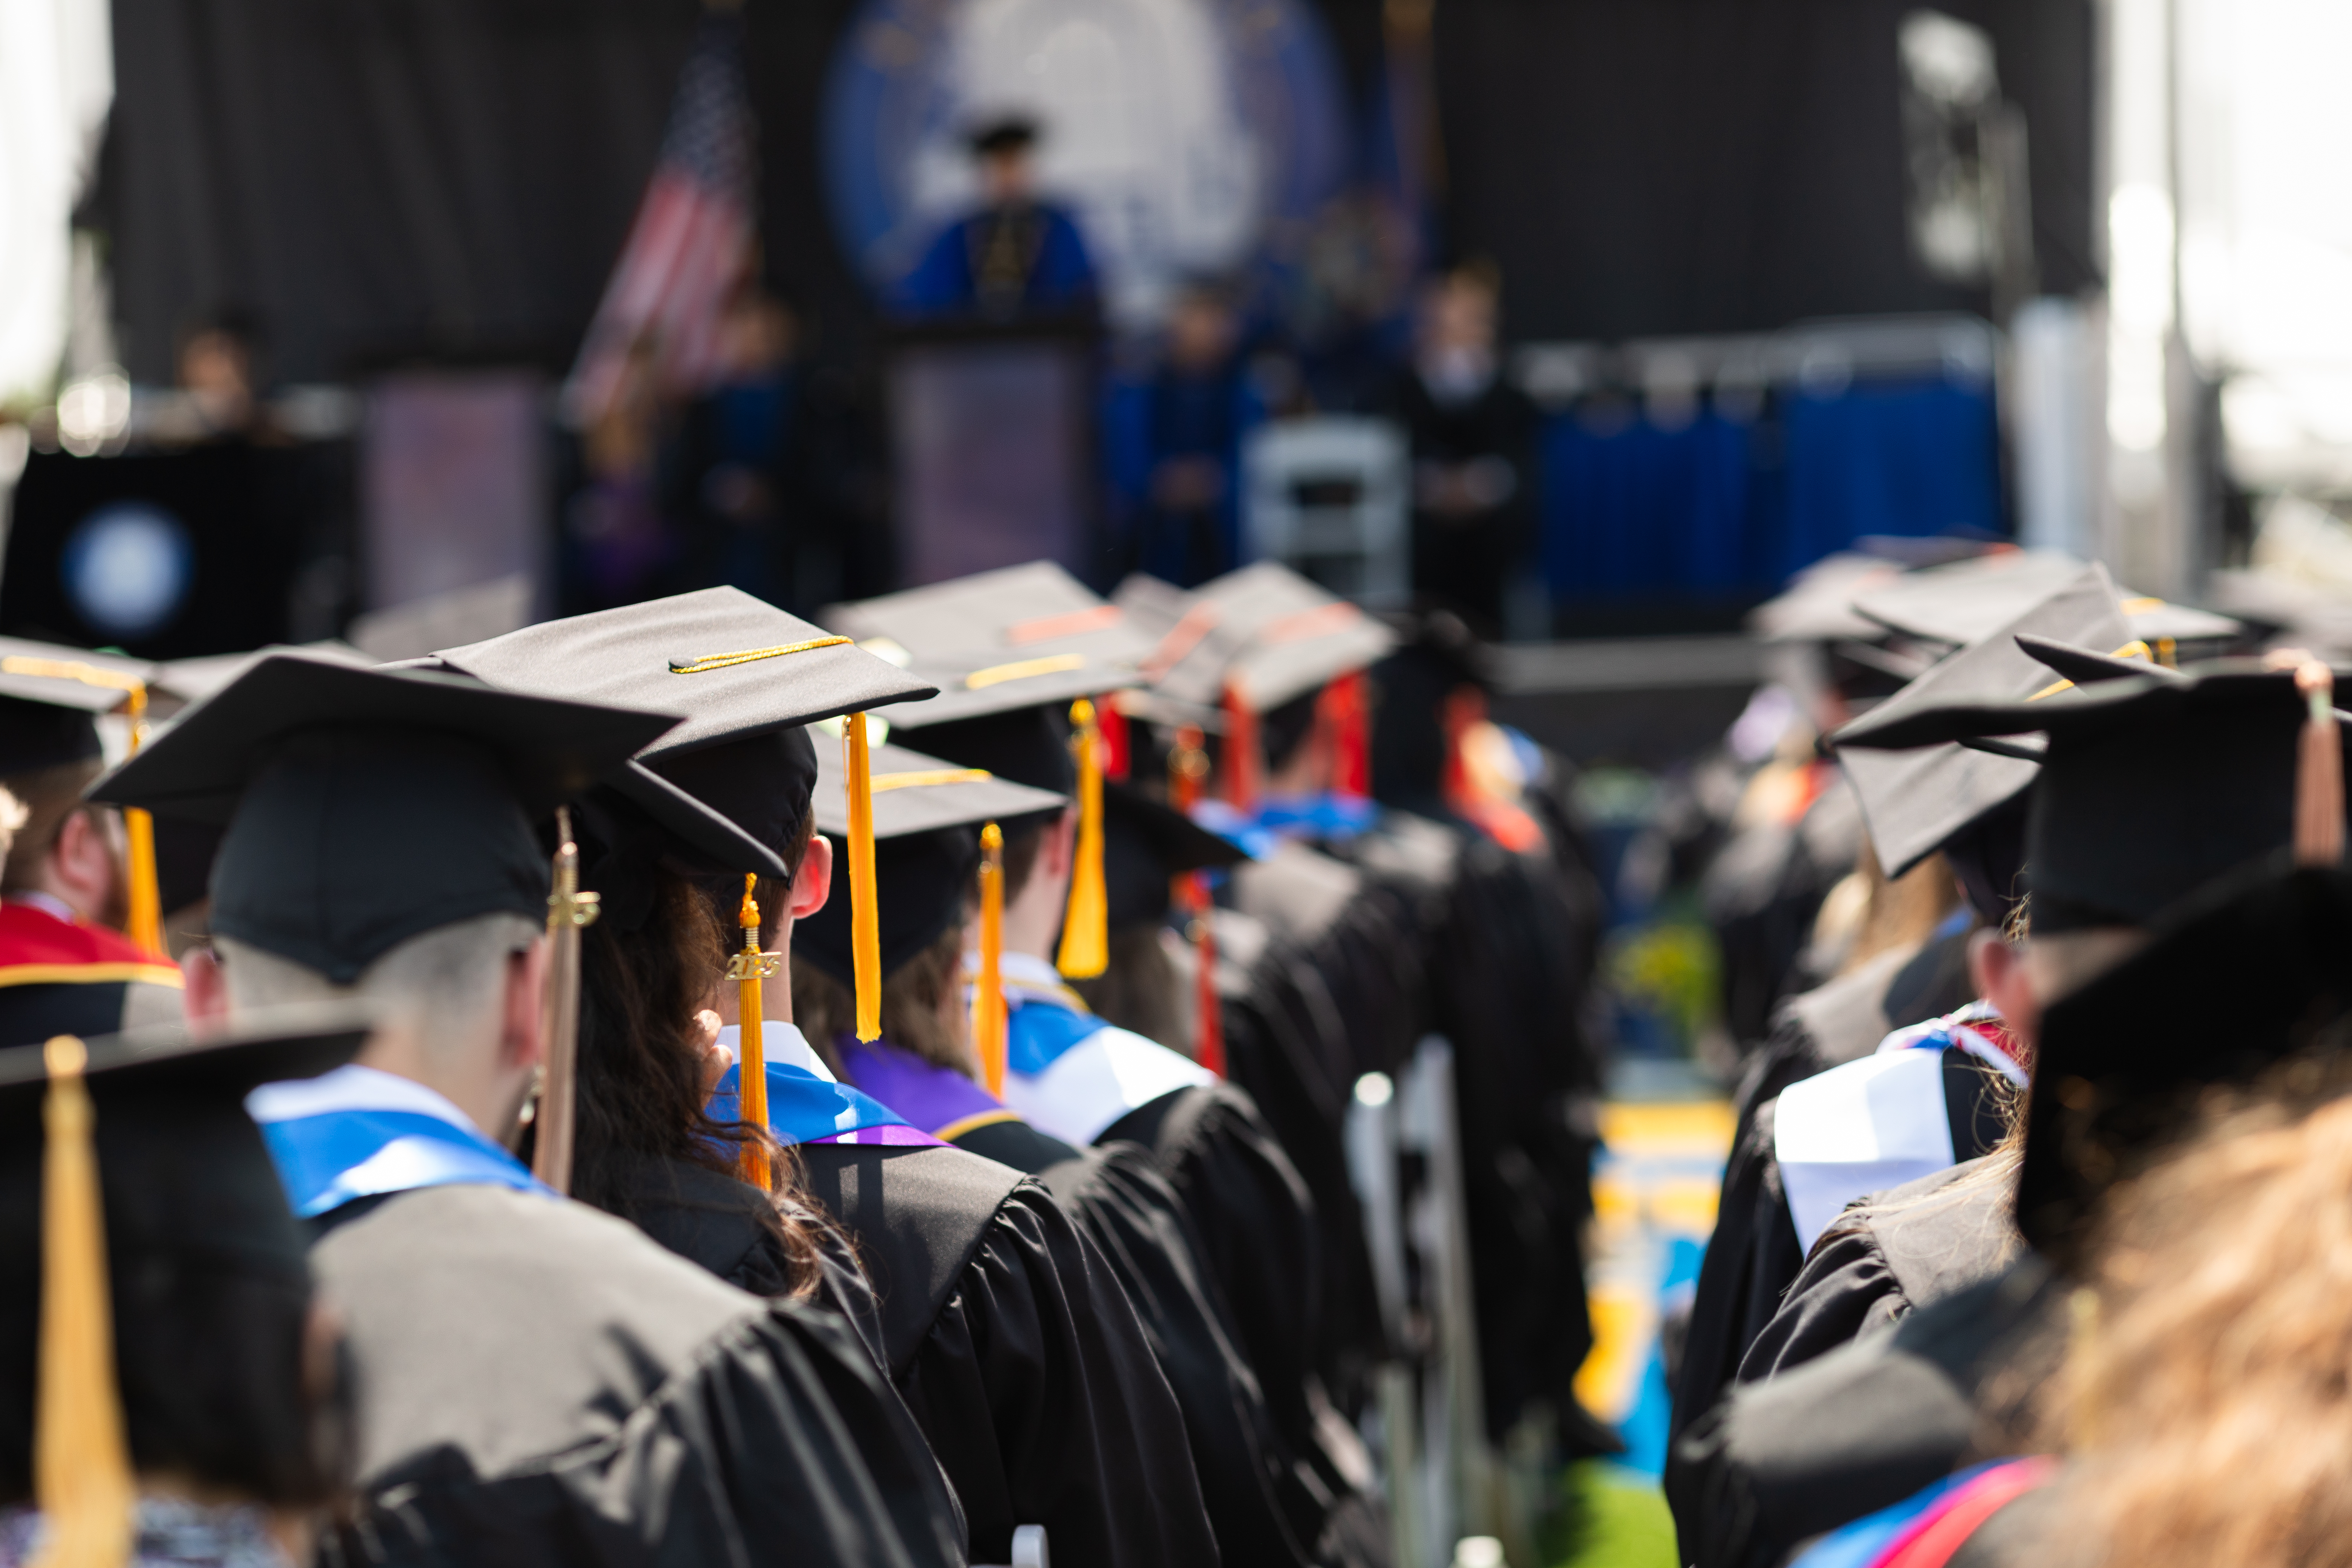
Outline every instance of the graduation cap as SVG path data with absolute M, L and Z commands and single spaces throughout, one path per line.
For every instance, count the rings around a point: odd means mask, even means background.
M 2086 564 L 2080 559 L 2056 552 L 2002 550 L 1959 562 L 1916 570 L 1853 597 L 1853 611 L 1878 626 L 1916 637 L 1952 644 L 1969 643 L 1975 616 L 1988 601 L 2000 604 L 2004 619 L 2061 586 Z M 2244 628 L 2230 617 L 2144 595 L 2130 595 L 2120 604 L 2129 637 L 2155 646 L 2233 637 Z
M 863 799 L 867 710 L 931 694 L 937 689 L 854 644 L 729 586 L 546 623 L 435 656 L 440 662 L 502 688 L 677 712 L 686 717 L 612 780 L 613 787 L 670 831 L 721 863 L 788 879 L 793 871 L 776 852 L 809 806 L 818 770 L 805 724 L 846 714 L 843 744 L 856 759 L 845 774 L 854 801 Z M 856 807 L 845 849 L 854 904 L 871 911 L 874 852 Z M 865 975 L 857 988 L 861 1038 L 878 1029 L 878 973 Z
M 1253 709 L 1262 712 L 1307 694 L 1341 675 L 1367 668 L 1390 653 L 1399 639 L 1384 623 L 1279 563 L 1261 562 L 1219 577 L 1190 594 L 1152 579 L 1130 576 L 1114 597 L 1141 628 L 1156 633 L 1158 641 L 1142 667 L 1149 684 L 1181 700 L 1213 705 L 1234 691 Z
M 992 1013 L 982 1003 L 975 1022 L 975 1045 L 992 1091 L 1002 1088 L 1004 1050 L 1001 985 L 996 979 L 1002 936 L 1002 824 L 1062 809 L 1067 797 L 896 745 L 883 745 L 873 755 L 872 808 L 880 917 L 869 939 L 858 931 L 853 915 L 834 900 L 795 926 L 794 951 L 846 984 L 856 971 L 857 943 L 871 940 L 882 975 L 893 973 L 962 920 L 975 868 L 988 863 L 982 879 L 982 998 L 995 1000 Z M 839 792 L 820 788 L 816 825 L 828 833 L 847 830 L 847 809 L 831 804 Z
M 1105 785 L 1105 856 L 1108 928 L 1115 931 L 1163 921 L 1171 902 L 1171 880 L 1188 872 L 1232 866 L 1248 858 L 1247 851 L 1199 826 L 1181 812 L 1130 785 L 1113 784 Z
M 1977 638 L 1832 736 L 1842 766 L 1853 784 L 1882 865 L 1889 878 L 1899 878 L 1938 849 L 1945 849 L 1973 908 L 1989 921 L 1998 921 L 2007 908 L 2023 850 L 2021 798 L 2040 772 L 2034 761 L 1976 750 L 1952 741 L 1901 751 L 1872 749 L 1866 740 L 1916 715 L 1960 703 L 2026 700 L 2051 685 L 2051 672 L 2020 644 L 2029 635 L 2114 646 L 2125 634 L 2117 597 L 2104 568 L 2095 564 L 2010 619 L 1978 628 Z
M 89 797 L 227 826 L 213 872 L 213 929 L 350 984 L 377 957 L 410 936 L 500 910 L 540 919 L 545 914 L 549 870 L 533 837 L 532 820 L 614 773 L 636 751 L 676 723 L 674 717 L 498 689 L 467 678 L 431 672 L 359 668 L 321 656 L 288 650 L 266 656 L 213 697 L 190 708 L 149 745 L 92 787 Z
M 898 649 L 913 666 L 977 670 L 1023 660 L 1081 656 L 1102 666 L 1135 666 L 1152 650 L 1153 637 L 1137 628 L 1121 607 L 1099 597 L 1055 563 L 1039 561 L 827 608 L 821 616 L 826 626 L 849 635 L 887 658 Z
M 1798 573 L 1783 592 L 1756 607 L 1748 616 L 1748 629 L 1767 643 L 1865 641 L 1883 636 L 1885 627 L 1857 614 L 1852 606 L 1855 596 L 1892 582 L 1902 574 L 1900 564 L 1878 556 L 1841 552 L 1826 557 Z
M 314 1076 L 349 1061 L 367 1037 L 366 1016 L 348 1006 L 279 1009 L 253 1016 L 233 1033 L 199 1039 L 179 1026 L 83 1041 L 68 1037 L 0 1052 L 0 1405 L 10 1423 L 0 1441 L 0 1489 L 34 1499 L 50 1531 L 51 1562 L 127 1561 L 141 1469 L 177 1470 L 197 1486 L 247 1492 L 286 1488 L 285 1456 L 223 1453 L 187 1430 L 192 1407 L 208 1426 L 233 1423 L 237 1404 L 300 1398 L 291 1358 L 270 1357 L 284 1377 L 260 1375 L 208 1338 L 230 1324 L 298 1343 L 312 1294 L 305 1245 L 260 1134 L 242 1107 L 245 1095 L 264 1081 Z
M 2026 862 L 2036 931 L 2140 925 L 2200 886 L 2292 843 L 2316 845 L 2342 833 L 2342 726 L 2332 718 L 2325 666 L 2284 669 L 2230 659 L 2182 670 L 2116 679 L 2019 700 L 1969 697 L 1881 719 L 1876 711 L 1839 733 L 1840 749 L 1902 749 L 2042 732 L 2049 737 L 2027 817 Z M 2324 720 L 2320 744 L 2305 741 L 2315 704 Z M 2332 793 L 2313 770 L 2335 769 Z
M 2184 1124 L 2206 1085 L 2249 1085 L 2282 1058 L 2327 1039 L 2352 1010 L 2352 877 L 2339 868 L 2293 867 L 2281 854 L 2212 885 L 2158 921 L 2150 942 L 2131 957 L 2048 1007 L 2042 1016 L 2017 1198 L 2021 1230 L 2036 1247 L 2062 1260 L 2072 1258 L 2103 1195 Z
M 1038 121 L 1024 113 L 1014 112 L 996 115 L 976 121 L 967 134 L 967 145 L 975 155 L 994 155 L 1026 150 L 1037 142 L 1041 133 Z

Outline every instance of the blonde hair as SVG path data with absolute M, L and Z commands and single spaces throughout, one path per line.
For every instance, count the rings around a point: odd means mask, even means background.
M 2210 1096 L 2202 1131 L 2175 1156 L 2116 1191 L 2074 1304 L 2074 1341 L 2045 1422 L 2045 1436 L 2070 1450 L 2060 1560 L 2088 1564 L 2324 1568 L 2352 1564 L 2352 1099 L 2312 1100 L 2347 1087 L 2341 1049 L 2301 1057 L 2278 1070 L 2258 1098 Z

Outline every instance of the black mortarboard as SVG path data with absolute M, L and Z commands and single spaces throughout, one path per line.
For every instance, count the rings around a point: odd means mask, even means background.
M 997 777 L 1066 796 L 1075 788 L 1075 768 L 1070 749 L 1071 730 L 1058 705 L 1023 707 L 994 714 L 918 728 L 901 726 L 899 731 L 918 741 L 925 750 L 960 766 L 984 769 Z
M 229 1033 L 198 1040 L 181 1025 L 89 1040 L 81 1052 L 37 1045 L 0 1051 L 0 1502 L 34 1497 L 37 1446 L 81 1473 L 104 1465 L 178 1474 L 201 1487 L 277 1501 L 325 1490 L 304 1409 L 299 1349 L 311 1295 L 306 1242 L 243 1098 L 262 1082 L 314 1076 L 349 1061 L 367 1037 L 366 1015 L 344 1005 L 255 1013 Z M 44 1300 L 73 1315 L 99 1319 L 101 1331 L 43 1369 L 39 1346 Z M 101 1428 L 89 1404 L 119 1396 L 127 1452 L 88 1438 Z M 42 1376 L 54 1373 L 79 1419 L 64 1424 L 37 1416 Z M 56 1215 L 90 1230 L 49 1234 Z M 111 1341 L 112 1367 L 94 1352 Z
M 900 649 L 914 667 L 975 670 L 1016 661 L 1077 655 L 1102 668 L 1132 667 L 1150 652 L 1154 639 L 1131 625 L 1122 608 L 1103 599 L 1055 563 L 1040 561 L 826 608 L 822 616 L 825 626 L 856 637 L 886 658 Z
M 1831 642 L 1848 639 L 1870 640 L 1883 635 L 1884 627 L 1857 615 L 1851 605 L 1857 595 L 1895 579 L 1903 570 L 1898 563 L 1881 557 L 1841 552 L 1812 563 L 1792 577 L 1782 593 L 1757 606 L 1748 616 L 1748 628 L 1765 642 Z
M 612 781 L 614 788 L 712 863 L 789 877 L 772 839 L 754 825 L 805 813 L 816 767 L 802 727 L 811 721 L 927 695 L 935 688 L 834 635 L 733 588 L 719 587 L 547 623 L 434 656 L 441 663 L 506 689 L 685 715 Z M 707 749 L 715 754 L 688 762 L 688 754 Z M 740 824 L 751 837 L 725 826 Z
M 871 760 L 881 965 L 885 977 L 929 946 L 950 926 L 961 921 L 980 851 L 978 829 L 985 823 L 1014 820 L 1060 809 L 1066 798 L 896 745 L 875 747 Z M 818 912 L 796 923 L 793 948 L 845 984 L 853 981 L 851 920 L 846 900 L 832 899 Z M 819 787 L 816 824 L 828 834 L 845 833 L 848 820 L 837 789 Z M 824 773 L 833 776 L 840 766 L 835 749 L 819 747 Z
M 501 910 L 543 916 L 550 873 L 531 831 L 531 819 L 591 787 L 676 721 L 672 717 L 496 689 L 462 676 L 365 668 L 292 651 L 268 655 L 213 698 L 194 705 L 89 792 L 93 798 L 228 826 L 213 872 L 213 928 L 349 984 L 381 953 L 410 937 L 470 917 Z
M 1198 826 L 1172 807 L 1127 784 L 1105 784 L 1105 855 L 1109 930 L 1158 923 L 1168 912 L 1171 879 L 1192 870 L 1231 866 L 1249 858 L 1237 845 Z
M 2059 679 L 2076 684 L 2096 684 L 2105 680 L 2139 677 L 2177 678 L 2177 671 L 2152 661 L 2146 643 L 2136 641 L 2113 651 L 2078 645 L 2053 637 L 2021 632 L 2015 638 L 2019 648 Z
M 990 117 L 975 122 L 968 133 L 968 145 L 974 153 L 982 155 L 1000 154 L 1027 149 L 1036 142 L 1040 134 L 1039 125 L 1033 117 L 1019 113 L 1007 113 Z
M 100 757 L 102 750 L 94 719 L 124 708 L 135 690 L 142 694 L 159 669 L 147 661 L 16 638 L 0 637 L 0 778 Z
M 1253 708 L 1264 711 L 1307 694 L 1338 677 L 1373 665 L 1397 645 L 1396 634 L 1383 623 L 1278 563 L 1262 562 L 1220 577 L 1191 594 L 1150 578 L 1129 577 L 1114 596 L 1138 626 L 1157 639 L 1143 671 L 1153 689 L 1182 702 L 1215 706 L 1231 684 Z
M 2248 661 L 2218 661 L 2169 675 L 2147 675 L 2076 687 L 2021 701 L 1962 700 L 1877 721 L 1875 714 L 1841 732 L 1840 747 L 1898 749 L 2041 731 L 2049 737 L 2028 817 L 2027 868 L 2034 929 L 2044 933 L 2095 926 L 2139 925 L 2203 885 L 2291 843 L 2297 775 L 2297 736 L 2309 708 L 2293 672 L 2268 669 Z
M 1973 641 L 1971 631 L 1987 613 L 2006 620 L 2081 573 L 2086 563 L 2058 552 L 1996 551 L 1971 559 L 1914 571 L 1854 596 L 1851 604 L 1854 612 L 1879 626 L 1912 637 L 1957 645 Z M 2160 638 L 2177 642 L 2221 639 L 2236 636 L 2243 627 L 2229 617 L 2143 595 L 2126 595 L 2120 604 L 2128 637 L 2154 644 Z
M 2280 1058 L 2315 1042 L 2352 1008 L 2352 875 L 2340 868 L 2289 868 L 2284 855 L 2242 869 L 2166 914 L 2147 947 L 2043 1011 L 2016 1205 L 2027 1240 L 2061 1259 L 2072 1255 L 2104 1194 L 2185 1123 L 2205 1085 L 2251 1083 Z
M 2052 684 L 2049 671 L 2019 646 L 2018 637 L 2032 633 L 2111 647 L 2124 638 L 2116 595 L 2103 567 L 2093 564 L 2010 619 L 1979 626 L 1970 645 L 1950 655 L 1832 737 L 1844 772 L 1853 785 L 1881 864 L 1889 877 L 1897 877 L 2026 791 L 2039 772 L 2034 763 L 1948 742 L 1898 752 L 1853 744 L 1918 713 L 1966 702 L 2023 700 Z M 1997 907 L 1979 909 L 1989 919 L 2000 919 L 2018 868 L 2011 865 L 1981 868 L 1978 879 Z

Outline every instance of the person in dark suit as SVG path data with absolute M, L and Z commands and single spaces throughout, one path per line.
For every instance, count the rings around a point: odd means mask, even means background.
M 1529 547 L 1535 495 L 1534 441 L 1538 416 L 1529 398 L 1502 374 L 1496 342 L 1498 284 L 1491 268 L 1464 266 L 1431 283 L 1421 302 L 1413 363 L 1402 380 L 1397 412 L 1410 436 L 1413 466 L 1413 584 L 1417 595 L 1460 614 L 1484 635 L 1500 632 L 1508 578 Z
M 1033 316 L 1077 315 L 1092 312 L 1097 290 L 1095 268 L 1076 224 L 1067 211 L 1036 195 L 1034 156 L 1041 128 L 1025 116 L 1009 115 L 980 123 L 968 139 L 983 199 L 978 209 L 946 226 L 899 287 L 898 309 L 907 316 L 931 318 L 975 317 L 1002 321 Z

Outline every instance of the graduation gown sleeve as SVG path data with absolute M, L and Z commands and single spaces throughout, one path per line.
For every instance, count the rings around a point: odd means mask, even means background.
M 1978 1157 L 1866 1200 L 1824 1235 L 1738 1367 L 1739 1383 L 1761 1382 L 1894 1324 L 1913 1310 L 1996 1276 L 2021 1245 L 2009 1216 L 2011 1185 L 1988 1171 L 1988 1157 Z
M 1695 1568 L 1774 1568 L 1798 1543 L 1900 1500 L 1964 1465 L 2005 1451 L 1979 1417 L 1979 1403 L 1998 1372 L 2030 1384 L 2053 1343 L 2038 1331 L 2058 1295 L 2041 1265 L 2031 1260 L 1907 1316 L 1891 1331 L 1842 1349 L 1765 1383 L 1737 1387 L 1680 1437 L 1665 1485 L 1677 1525 L 1681 1562 Z
M 1011 1531 L 1019 1524 L 1044 1524 L 1055 1558 L 1114 1568 L 1219 1562 L 1179 1407 L 1123 1289 L 1102 1254 L 1034 1179 L 958 1148 L 817 1144 L 800 1149 L 810 1194 L 844 1226 L 876 1288 L 886 1365 L 963 1503 L 976 1562 L 1009 1562 Z
M 582 1205 L 489 1187 L 447 1186 L 399 1194 L 328 1233 L 311 1253 L 323 1290 L 342 1312 L 358 1404 L 355 1507 L 320 1548 L 326 1563 L 477 1563 L 518 1568 L 573 1563 L 959 1565 L 965 1560 L 951 1501 L 913 1423 L 844 1325 L 830 1313 L 788 1302 L 761 1302 L 682 1262 L 624 1224 Z
M 1155 1361 L 1139 1321 L 1107 1260 L 1039 1185 L 1024 1181 L 1003 1199 L 958 1277 L 953 1292 L 897 1376 L 898 1386 L 963 1501 L 977 1561 L 1010 1561 L 1011 1531 L 1021 1523 L 1044 1523 L 1055 1557 L 1104 1568 L 1173 1568 L 1220 1562 L 1175 1396 Z

